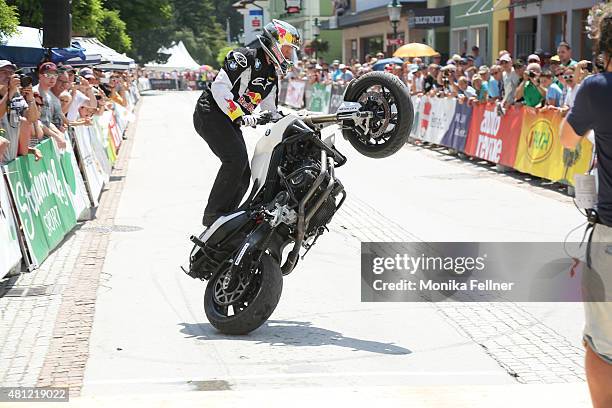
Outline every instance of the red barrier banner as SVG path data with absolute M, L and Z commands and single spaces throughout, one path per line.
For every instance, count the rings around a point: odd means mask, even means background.
M 469 131 L 465 148 L 465 153 L 471 156 L 477 157 L 488 161 L 510 167 L 514 166 L 517 148 L 522 122 L 523 111 L 521 107 L 510 106 L 502 116 L 498 115 L 496 104 L 492 102 L 485 104 L 478 104 L 474 105 Z

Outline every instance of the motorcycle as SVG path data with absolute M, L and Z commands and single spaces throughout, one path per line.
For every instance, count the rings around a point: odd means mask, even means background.
M 219 218 L 201 234 L 190 238 L 194 245 L 189 257 L 189 268 L 184 270 L 190 277 L 208 281 L 204 297 L 204 309 L 209 322 L 220 332 L 228 334 L 246 334 L 261 326 L 272 315 L 282 294 L 283 277 L 295 270 L 302 250 L 302 258 L 315 244 L 346 199 L 346 192 L 336 173 L 336 169 L 346 163 L 347 159 L 334 145 L 334 134 L 322 140 L 321 129 L 332 124 L 340 124 L 343 135 L 358 152 L 370 158 L 383 158 L 394 154 L 406 143 L 413 121 L 413 108 L 407 88 L 397 77 L 386 73 L 372 72 L 350 82 L 344 94 L 343 102 L 335 114 L 289 114 L 277 120 L 266 114 L 259 116 L 258 125 L 273 123 L 257 143 L 251 165 L 253 185 L 247 198 L 236 211 Z

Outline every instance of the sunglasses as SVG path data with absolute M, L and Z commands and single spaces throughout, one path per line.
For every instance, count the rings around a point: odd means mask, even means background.
M 573 80 L 574 76 L 572 75 L 564 75 L 563 78 L 567 80 Z
M 57 78 L 58 76 L 58 74 L 56 73 L 43 73 L 42 75 L 46 78 Z

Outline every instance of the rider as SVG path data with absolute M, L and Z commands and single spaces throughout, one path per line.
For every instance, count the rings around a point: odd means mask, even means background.
M 209 226 L 219 217 L 236 209 L 249 186 L 250 180 L 250 170 L 246 148 L 240 125 L 253 126 L 257 125 L 257 118 L 253 113 L 257 106 L 261 104 L 261 110 L 277 113 L 279 86 L 279 77 L 283 77 L 296 59 L 301 42 L 301 37 L 297 29 L 285 22 L 278 20 L 273 20 L 263 28 L 263 35 L 257 35 L 261 47 L 255 49 L 247 48 L 236 48 L 228 53 L 220 71 L 210 88 L 206 86 L 197 102 L 193 116 L 194 126 L 199 135 L 206 141 L 213 152 L 222 162 L 208 199 L 202 222 L 204 226 Z

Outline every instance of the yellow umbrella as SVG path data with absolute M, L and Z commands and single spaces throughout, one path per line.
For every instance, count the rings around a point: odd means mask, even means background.
M 429 46 L 425 44 L 417 43 L 410 43 L 402 46 L 397 49 L 393 55 L 395 57 L 405 58 L 424 57 L 438 55 L 439 53 Z

